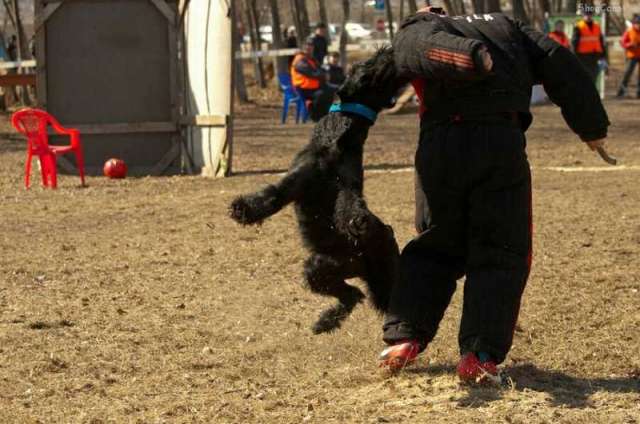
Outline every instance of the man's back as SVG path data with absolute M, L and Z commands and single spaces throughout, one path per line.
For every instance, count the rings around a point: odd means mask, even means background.
M 423 95 L 427 114 L 437 119 L 457 114 L 468 115 L 483 115 L 518 111 L 524 130 L 530 125 L 532 119 L 529 110 L 532 85 L 542 82 L 552 101 L 562 108 L 563 115 L 572 129 L 583 137 L 592 138 L 607 131 L 608 119 L 588 73 L 571 53 L 541 33 L 498 13 L 457 17 L 442 16 L 431 13 L 422 13 L 409 18 L 404 23 L 394 41 L 395 56 L 401 75 L 424 80 L 425 89 Z M 488 53 L 493 63 L 490 71 L 485 70 L 482 57 Z

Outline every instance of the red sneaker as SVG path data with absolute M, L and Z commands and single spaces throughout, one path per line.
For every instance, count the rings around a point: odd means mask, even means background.
M 407 340 L 403 341 L 400 341 L 396 344 L 388 347 L 382 351 L 379 357 L 380 362 L 380 366 L 388 369 L 391 371 L 398 371 L 415 361 L 417 356 L 421 350 L 420 344 L 414 340 Z
M 460 379 L 466 383 L 474 383 L 483 384 L 488 383 L 501 384 L 501 378 L 495 362 L 488 360 L 490 361 L 481 362 L 475 353 L 470 352 L 463 355 L 457 367 L 457 372 Z

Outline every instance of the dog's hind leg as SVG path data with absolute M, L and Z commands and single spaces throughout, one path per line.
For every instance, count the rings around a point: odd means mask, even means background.
M 304 188 L 307 181 L 313 176 L 314 170 L 314 163 L 309 158 L 299 157 L 299 163 L 293 166 L 285 176 L 277 184 L 272 184 L 257 192 L 237 197 L 232 202 L 229 208 L 229 213 L 232 219 L 244 225 L 256 224 L 273 215 L 279 211 L 299 196 Z
M 315 334 L 332 331 L 340 327 L 342 322 L 350 315 L 355 306 L 363 300 L 365 296 L 360 289 L 346 283 L 344 279 L 358 274 L 357 269 L 360 265 L 358 260 L 337 261 L 334 257 L 321 254 L 313 254 L 305 263 L 304 269 L 306 282 L 313 293 L 337 298 L 338 302 L 322 312 L 312 329 Z

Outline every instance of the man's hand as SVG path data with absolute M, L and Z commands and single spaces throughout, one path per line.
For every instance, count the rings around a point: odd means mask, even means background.
M 491 71 L 493 67 L 493 62 L 490 54 L 487 48 L 486 47 L 482 47 L 479 51 L 483 64 L 484 68 L 487 72 Z
M 603 148 L 605 145 L 606 139 L 602 138 L 604 139 L 600 139 L 587 142 L 587 144 L 592 151 L 597 151 L 598 148 Z

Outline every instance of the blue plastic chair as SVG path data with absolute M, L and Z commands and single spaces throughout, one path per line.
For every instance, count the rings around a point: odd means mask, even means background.
M 290 74 L 282 73 L 278 75 L 279 84 L 284 96 L 283 103 L 283 108 L 281 122 L 283 124 L 285 123 L 288 115 L 289 107 L 293 101 L 296 105 L 296 123 L 297 125 L 302 117 L 302 123 L 306 123 L 309 117 L 305 102 L 305 101 L 297 92 L 293 86 L 292 83 Z

